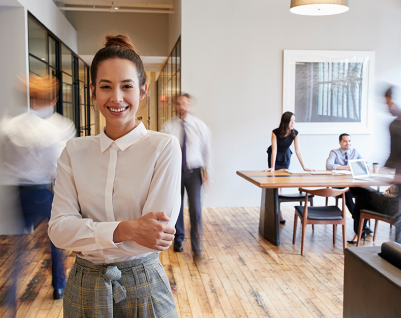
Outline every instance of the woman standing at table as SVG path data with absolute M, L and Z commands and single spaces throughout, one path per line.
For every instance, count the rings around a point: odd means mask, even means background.
M 306 171 L 313 171 L 313 169 L 306 168 L 304 165 L 301 151 L 299 141 L 298 131 L 294 129 L 295 121 L 295 115 L 291 112 L 287 111 L 282 115 L 279 127 L 272 131 L 271 146 L 267 149 L 268 157 L 268 169 L 264 170 L 266 172 L 272 172 L 276 170 L 289 169 L 292 152 L 290 147 L 294 141 L 295 151 L 302 168 Z M 280 223 L 285 225 L 285 223 L 280 210 Z

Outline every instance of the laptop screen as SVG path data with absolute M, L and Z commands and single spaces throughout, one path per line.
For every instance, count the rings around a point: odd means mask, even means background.
M 366 163 L 364 159 L 359 159 L 357 160 L 350 160 L 349 163 L 350 166 L 352 171 L 353 177 L 369 176 L 369 172 L 367 168 Z

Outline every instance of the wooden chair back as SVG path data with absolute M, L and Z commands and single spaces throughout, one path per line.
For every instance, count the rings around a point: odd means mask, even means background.
M 301 192 L 305 192 L 307 194 L 311 194 L 319 196 L 328 197 L 330 197 L 335 196 L 333 197 L 339 196 L 348 191 L 349 191 L 349 188 L 340 189 L 326 188 L 318 189 L 314 190 L 302 188 L 299 188 L 300 193 Z

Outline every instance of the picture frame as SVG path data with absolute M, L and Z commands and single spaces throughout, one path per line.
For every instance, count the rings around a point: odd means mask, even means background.
M 374 76 L 375 51 L 334 51 L 312 50 L 284 50 L 283 69 L 283 112 L 288 111 L 293 112 L 296 117 L 296 128 L 303 134 L 340 134 L 345 132 L 351 134 L 369 134 L 371 130 L 371 108 L 372 100 L 371 95 Z

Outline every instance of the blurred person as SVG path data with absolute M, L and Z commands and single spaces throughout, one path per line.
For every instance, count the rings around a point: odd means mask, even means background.
M 399 198 L 398 195 L 398 185 L 392 185 L 383 193 L 376 191 L 371 188 L 361 188 L 358 194 L 353 212 L 354 226 L 354 230 L 355 234 L 352 241 L 346 241 L 350 244 L 356 244 L 357 235 L 359 230 L 359 226 L 360 220 L 361 210 L 369 210 L 389 216 L 395 217 L 398 211 Z M 365 218 L 361 237 L 361 239 L 365 239 L 368 233 L 366 231 L 367 226 L 366 225 L 368 220 Z
M 351 137 L 348 133 L 344 133 L 339 136 L 339 142 L 340 148 L 331 150 L 328 158 L 326 161 L 326 170 L 345 170 L 350 171 L 349 160 L 364 159 L 358 151 L 358 150 L 352 147 Z M 354 216 L 354 212 L 355 204 L 353 200 L 353 196 L 358 196 L 361 192 L 363 193 L 365 189 L 358 187 L 349 187 L 349 191 L 345 192 L 345 197 L 346 205 L 350 213 Z M 372 230 L 365 226 L 363 231 L 368 234 L 372 234 Z M 355 213 L 355 215 L 359 215 L 361 213 Z
M 388 159 L 385 164 L 385 167 L 395 169 L 395 175 L 394 180 L 398 187 L 401 185 L 401 122 L 401 111 L 399 107 L 394 103 L 392 98 L 393 92 L 393 87 L 390 87 L 385 94 L 385 98 L 387 106 L 389 111 L 392 116 L 396 117 L 389 126 L 390 138 L 390 154 Z M 393 218 L 393 223 L 396 228 L 396 241 L 401 244 L 401 203 L 398 204 L 398 209 Z
M 273 172 L 276 170 L 282 170 L 289 169 L 292 153 L 290 147 L 294 141 L 296 155 L 304 171 L 314 171 L 314 169 L 306 168 L 303 161 L 299 140 L 298 131 L 294 129 L 295 123 L 295 115 L 291 112 L 287 111 L 282 115 L 279 127 L 272 131 L 271 144 L 267 150 L 268 156 L 268 169 L 262 171 L 267 172 Z M 281 211 L 279 211 L 280 224 L 284 224 L 287 222 L 283 218 Z
M 177 115 L 165 123 L 162 128 L 163 132 L 176 136 L 181 144 L 182 158 L 181 197 L 181 206 L 179 215 L 176 226 L 176 236 L 174 242 L 174 249 L 177 253 L 183 251 L 182 241 L 185 239 L 184 216 L 184 196 L 186 188 L 188 197 L 189 211 L 191 230 L 191 245 L 195 260 L 201 258 L 203 229 L 201 205 L 201 189 L 202 183 L 208 182 L 211 169 L 211 139 L 209 129 L 203 121 L 189 113 L 192 101 L 190 94 L 183 94 L 175 100 L 175 107 Z
M 68 142 L 58 161 L 55 194 L 48 231 L 50 239 L 57 247 L 73 251 L 77 256 L 66 285 L 63 302 L 64 317 L 177 317 L 175 304 L 168 278 L 159 260 L 159 252 L 167 250 L 172 243 L 175 232 L 174 226 L 179 213 L 180 201 L 181 157 L 179 142 L 174 136 L 147 130 L 142 123 L 135 121 L 140 101 L 145 98 L 147 89 L 146 75 L 142 61 L 128 37 L 120 35 L 114 36 L 109 35 L 103 48 L 96 53 L 91 66 L 91 89 L 94 100 L 107 123 L 101 134 L 73 139 Z
M 20 203 L 26 229 L 30 230 L 36 224 L 43 219 L 49 219 L 53 199 L 52 184 L 56 177 L 56 168 L 57 160 L 68 139 L 75 137 L 76 133 L 74 125 L 72 121 L 55 112 L 54 108 L 58 100 L 59 82 L 54 76 L 37 76 L 30 73 L 29 80 L 29 90 L 31 101 L 29 111 L 6 121 L 3 130 L 4 135 L 3 154 L 4 173 L 6 178 L 5 184 L 18 187 Z M 51 243 L 52 275 L 52 285 L 54 289 L 53 295 L 54 299 L 61 299 L 66 282 L 62 251 L 58 249 Z M 12 295 L 15 299 L 15 281 L 14 283 Z M 18 256 L 21 257 L 22 249 L 20 246 Z M 27 82 L 22 85 L 27 87 Z

